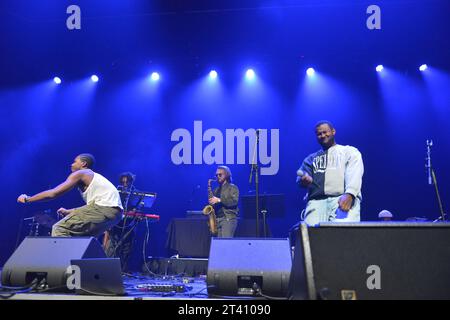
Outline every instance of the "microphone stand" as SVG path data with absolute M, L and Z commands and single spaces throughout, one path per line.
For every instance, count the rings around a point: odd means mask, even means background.
M 256 205 L 255 203 L 256 213 L 256 235 L 258 238 L 260 234 L 259 231 L 259 172 L 258 163 L 256 155 L 259 145 L 259 129 L 257 129 L 256 132 L 256 139 L 255 144 L 252 161 L 252 165 L 249 180 L 249 184 L 253 183 L 252 182 L 252 178 L 253 170 L 255 173 L 255 197 Z
M 437 179 L 433 168 L 431 162 L 431 148 L 433 145 L 433 141 L 431 140 L 426 140 L 427 148 L 427 153 L 426 164 L 425 166 L 428 170 L 428 183 L 434 185 L 436 194 L 441 216 L 432 222 L 437 222 L 441 220 L 443 222 L 447 221 L 446 220 L 446 215 L 444 212 L 442 202 L 440 196 L 438 187 L 437 183 Z
M 122 187 L 123 192 L 128 192 L 128 193 L 125 199 L 124 208 L 124 216 L 122 221 L 122 225 L 121 232 L 119 239 L 114 248 L 114 252 L 113 256 L 116 256 L 116 252 L 125 240 L 124 238 L 124 234 L 125 230 L 127 227 L 127 219 L 128 217 L 126 213 L 128 212 L 128 204 L 131 196 L 134 189 L 134 184 L 135 176 L 133 176 L 129 188 L 124 188 L 123 184 Z M 136 225 L 132 227 L 129 233 L 126 233 L 126 236 L 128 236 L 137 224 Z
M 20 211 L 20 222 L 18 231 L 16 239 L 16 242 L 14 250 L 19 246 L 19 243 L 21 239 L 23 226 L 24 221 L 29 219 L 31 218 L 22 218 L 27 215 L 25 214 L 27 213 L 26 206 L 22 206 L 22 208 Z M 34 220 L 34 216 L 33 218 L 33 222 Z

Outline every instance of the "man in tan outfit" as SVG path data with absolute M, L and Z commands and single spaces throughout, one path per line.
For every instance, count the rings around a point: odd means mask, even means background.
M 32 196 L 23 194 L 18 197 L 17 202 L 22 203 L 27 203 L 40 201 L 51 200 L 60 196 L 77 186 L 86 205 L 78 208 L 70 209 L 60 208 L 57 213 L 65 217 L 55 224 L 52 229 L 52 236 L 57 237 L 84 236 L 98 236 L 119 222 L 121 218 L 121 214 L 123 209 L 119 194 L 114 185 L 104 177 L 92 170 L 95 160 L 91 154 L 84 153 L 77 156 L 71 166 L 71 173 L 65 181 L 54 188 L 44 191 Z

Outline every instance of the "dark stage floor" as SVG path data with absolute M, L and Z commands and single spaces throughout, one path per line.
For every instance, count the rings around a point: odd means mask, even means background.
M 3 300 L 218 300 L 260 300 L 265 298 L 260 297 L 238 296 L 218 296 L 208 295 L 206 279 L 206 275 L 185 276 L 183 275 L 167 275 L 136 273 L 125 273 L 122 275 L 125 294 L 121 296 L 113 295 L 105 295 L 79 294 L 67 292 L 39 292 L 35 291 L 26 293 L 8 294 L 8 291 L 2 291 L 0 295 Z M 1 269 L 0 271 L 0 280 L 1 278 Z
M 72 293 L 54 292 L 53 293 L 47 292 L 43 293 L 35 292 L 15 294 L 8 298 L 14 300 L 107 300 L 130 300 L 175 299 L 208 299 L 208 296 L 205 276 L 188 277 L 176 276 L 153 276 L 135 273 L 133 274 L 123 274 L 123 284 L 127 295 L 119 296 L 95 295 L 81 295 Z M 2 293 L 5 299 L 9 295 Z

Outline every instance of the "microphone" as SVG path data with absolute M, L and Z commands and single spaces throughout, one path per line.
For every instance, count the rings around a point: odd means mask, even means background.
M 303 170 L 299 169 L 297 171 L 297 176 L 301 178 L 307 174 L 307 172 L 306 174 Z M 320 188 L 318 184 L 317 184 L 313 179 L 312 184 L 318 188 Z
M 301 179 L 305 174 L 305 172 L 303 170 L 299 169 L 297 171 L 297 177 L 298 175 Z

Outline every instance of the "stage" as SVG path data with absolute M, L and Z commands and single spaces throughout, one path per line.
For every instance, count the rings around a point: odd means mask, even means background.
M 363 1 L 313 0 L 221 1 L 80 1 L 74 5 L 51 1 L 0 1 L 0 137 L 0 175 L 2 179 L 0 222 L 0 297 L 9 300 L 215 301 L 220 300 L 343 300 L 450 299 L 450 174 L 449 165 L 450 135 L 445 133 L 450 117 L 450 0 L 378 0 L 374 5 Z
M 123 282 L 126 294 L 121 296 L 79 294 L 59 292 L 31 293 L 22 293 L 16 294 L 6 299 L 13 300 L 175 300 L 198 299 L 211 299 L 207 293 L 206 281 L 204 276 L 192 277 L 170 276 L 152 276 L 141 274 L 123 275 Z
M 14 294 L 9 297 L 5 292 L 1 293 L 3 300 L 64 300 L 68 301 L 75 300 L 110 300 L 123 301 L 154 300 L 165 301 L 184 300 L 193 301 L 197 300 L 206 301 L 229 300 L 238 300 L 242 302 L 268 300 L 259 296 L 217 296 L 208 294 L 205 274 L 201 274 L 196 276 L 164 275 L 137 273 L 131 274 L 122 274 L 125 291 L 124 295 L 79 294 L 67 292 L 35 292 Z M 185 261 L 189 259 L 181 259 L 180 264 L 188 265 L 192 262 L 195 264 L 195 261 Z M 280 298 L 276 300 L 289 300 Z M 165 259 L 170 261 L 170 258 Z

